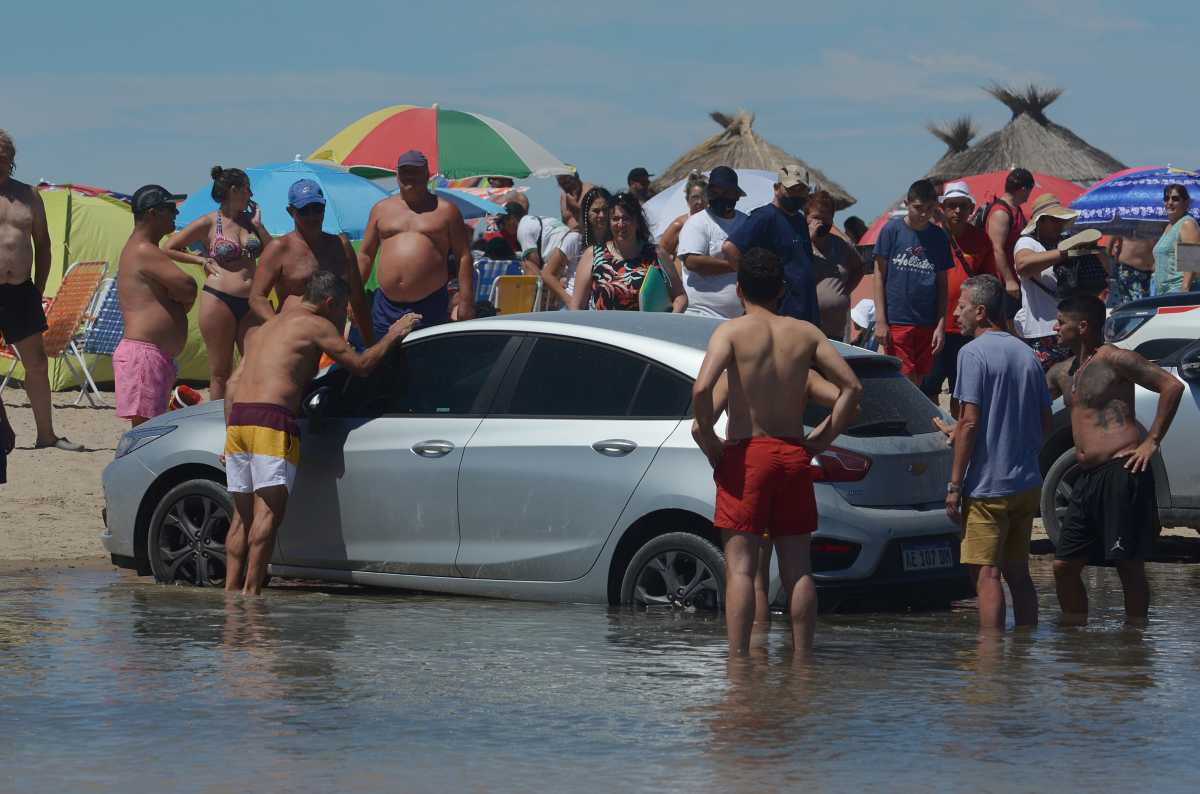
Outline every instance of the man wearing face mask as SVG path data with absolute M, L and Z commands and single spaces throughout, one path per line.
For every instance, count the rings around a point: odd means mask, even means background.
M 778 170 L 778 181 L 774 187 L 775 197 L 773 203 L 756 208 L 724 244 L 722 250 L 736 269 L 742 254 L 752 248 L 761 247 L 773 252 L 783 261 L 785 288 L 779 307 L 780 314 L 820 325 L 820 314 L 813 271 L 812 246 L 807 220 L 803 211 L 809 192 L 804 169 L 797 165 L 789 164 Z
M 677 255 L 683 262 L 683 284 L 688 300 L 688 308 L 685 313 L 726 319 L 741 316 L 745 311 L 738 296 L 736 266 L 721 250 L 726 241 L 746 220 L 747 214 L 734 209 L 738 199 L 746 194 L 739 187 L 736 171 L 726 166 L 719 166 L 710 173 L 707 189 L 708 207 L 688 218 L 679 234 Z
M 283 236 L 273 238 L 260 257 L 249 295 L 250 309 L 263 323 L 275 316 L 276 312 L 268 297 L 274 289 L 282 310 L 284 303 L 301 300 L 312 276 L 321 271 L 327 271 L 346 280 L 349 290 L 349 303 L 354 322 L 368 347 L 375 341 L 370 314 L 352 246 L 345 237 L 322 231 L 326 202 L 322 188 L 313 179 L 300 179 L 290 186 L 288 196 L 288 212 L 294 222 L 295 230 Z

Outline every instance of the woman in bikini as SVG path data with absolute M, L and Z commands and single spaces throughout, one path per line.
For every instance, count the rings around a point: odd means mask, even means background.
M 637 311 L 641 309 L 641 288 L 647 276 L 656 268 L 660 269 L 666 279 L 671 301 L 671 310 L 679 314 L 686 309 L 687 303 L 678 278 L 673 277 L 673 266 L 660 260 L 658 248 L 650 239 L 650 233 L 639 201 L 630 192 L 617 193 L 611 202 L 610 221 L 611 235 L 606 242 L 594 242 L 581 258 L 577 274 L 573 309 L 584 309 Z M 586 216 L 591 226 L 591 216 Z
M 261 222 L 258 207 L 252 205 L 250 184 L 245 171 L 214 166 L 211 173 L 213 178 L 212 197 L 219 205 L 218 209 L 197 219 L 169 239 L 165 247 L 169 256 L 176 261 L 202 265 L 207 277 L 199 303 L 199 327 L 207 349 L 210 371 L 210 399 L 223 399 L 233 366 L 234 347 L 241 351 L 247 329 L 255 323 L 249 309 L 248 298 L 257 258 L 272 238 Z M 204 246 L 203 253 L 195 253 L 186 249 L 198 242 Z

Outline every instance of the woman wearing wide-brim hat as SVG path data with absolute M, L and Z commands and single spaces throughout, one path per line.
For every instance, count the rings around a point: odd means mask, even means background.
M 1022 304 L 1014 319 L 1014 325 L 1018 333 L 1033 349 L 1046 371 L 1053 365 L 1070 357 L 1070 351 L 1058 344 L 1058 337 L 1055 329 L 1059 299 L 1057 279 L 1053 271 L 1054 266 L 1068 261 L 1068 248 L 1058 248 L 1064 231 L 1080 213 L 1063 206 L 1054 194 L 1043 194 L 1035 200 L 1031 209 L 1031 219 L 1022 231 L 1014 252 L 1015 268 L 1020 281 Z M 1081 242 L 1080 246 L 1092 244 Z

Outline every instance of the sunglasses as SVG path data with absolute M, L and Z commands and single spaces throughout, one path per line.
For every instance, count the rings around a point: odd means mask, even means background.
M 295 214 L 302 217 L 314 217 L 325 214 L 325 205 L 317 203 L 313 203 L 301 208 L 292 208 Z
M 152 208 L 156 211 L 166 213 L 173 217 L 178 216 L 179 210 L 177 206 L 173 204 L 165 204 Z

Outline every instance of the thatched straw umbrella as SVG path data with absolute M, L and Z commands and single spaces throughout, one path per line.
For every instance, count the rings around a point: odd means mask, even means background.
M 762 138 L 752 128 L 755 116 L 743 110 L 732 116 L 719 112 L 710 113 L 710 117 L 722 127 L 722 131 L 685 153 L 660 174 L 652 185 L 652 190 L 659 191 L 687 177 L 692 170 L 708 171 L 721 164 L 734 168 L 774 171 L 787 164 L 797 164 L 808 173 L 808 183 L 815 189 L 824 189 L 833 196 L 837 209 L 841 210 L 854 204 L 856 199 L 843 188 L 820 171 Z
M 971 142 L 978 133 L 978 129 L 969 115 L 964 115 L 950 122 L 943 124 L 928 123 L 926 129 L 946 145 L 948 149 L 932 168 L 930 173 L 936 173 L 947 160 L 968 150 Z
M 1020 91 L 999 85 L 994 85 L 984 90 L 1009 107 L 1013 118 L 1000 130 L 987 136 L 965 151 L 941 160 L 930 173 L 929 177 L 950 180 L 965 176 L 1018 167 L 1055 176 L 1086 186 L 1116 171 L 1124 169 L 1125 165 L 1110 155 L 1090 145 L 1070 130 L 1049 120 L 1045 114 L 1045 109 L 1062 95 L 1062 89 L 1044 89 L 1032 84 Z

